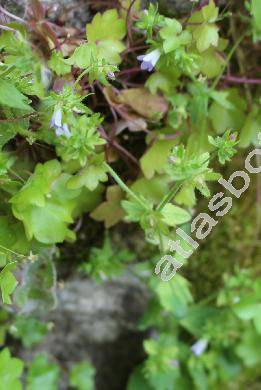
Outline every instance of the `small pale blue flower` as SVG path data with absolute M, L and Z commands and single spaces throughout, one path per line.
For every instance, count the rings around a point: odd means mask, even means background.
M 57 127 L 55 128 L 55 132 L 57 136 L 65 136 L 66 138 L 70 138 L 72 135 L 67 124 L 65 123 L 61 126 L 63 127 Z
M 204 339 L 200 339 L 190 347 L 191 351 L 197 356 L 200 356 L 206 349 L 208 345 L 208 340 Z
M 115 79 L 115 75 L 114 72 L 111 71 L 107 73 L 107 77 L 110 79 L 114 80 Z
M 179 367 L 179 365 L 180 365 L 178 360 L 175 359 L 170 361 L 171 366 L 175 367 Z
M 54 112 L 52 116 L 50 124 L 50 128 L 62 127 L 62 112 L 61 108 L 56 108 L 54 111 Z
M 46 90 L 48 90 L 50 88 L 52 80 L 52 73 L 50 69 L 42 65 L 41 68 L 41 82 Z
M 65 136 L 66 138 L 70 138 L 72 134 L 71 133 L 67 124 L 65 122 L 63 125 L 62 120 L 62 112 L 61 108 L 57 108 L 54 112 L 50 123 L 50 128 L 54 128 L 56 136 Z
M 151 52 L 145 55 L 138 56 L 137 59 L 140 61 L 142 61 L 141 65 L 141 69 L 144 70 L 148 70 L 150 73 L 154 68 L 161 55 L 160 50 L 156 49 Z

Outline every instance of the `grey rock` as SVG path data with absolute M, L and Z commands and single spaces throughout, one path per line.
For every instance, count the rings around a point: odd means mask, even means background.
M 10 12 L 17 16 L 22 17 L 24 16 L 25 12 L 25 4 L 26 0 L 1 0 L 0 5 Z M 1 20 L 5 22 L 9 22 L 11 20 L 5 16 L 0 14 Z
M 53 323 L 53 328 L 46 337 L 44 343 L 34 349 L 33 355 L 46 351 L 55 360 L 60 363 L 65 374 L 73 363 L 86 359 L 90 359 L 97 370 L 96 385 L 97 390 L 120 390 L 125 388 L 128 377 L 135 365 L 139 364 L 144 359 L 142 345 L 144 333 L 139 331 L 137 327 L 138 320 L 147 307 L 149 296 L 147 289 L 134 276 L 126 275 L 126 276 L 101 284 L 97 284 L 90 280 L 73 280 L 65 282 L 64 287 L 59 290 L 57 296 L 57 308 L 42 318 Z M 32 352 L 22 350 L 22 357 L 29 361 L 32 357 Z M 68 380 L 64 374 L 60 389 L 68 389 Z
M 163 14 L 171 16 L 180 15 L 187 13 L 191 10 L 192 6 L 192 2 L 189 0 L 145 0 L 142 2 L 144 7 L 147 7 L 150 3 L 157 4 L 158 4 L 159 8 L 159 11 Z
M 58 21 L 62 23 L 66 26 L 70 27 L 81 28 L 79 29 L 85 28 L 86 23 L 89 22 L 90 18 L 88 1 L 84 0 L 42 0 L 41 2 L 45 7 L 47 11 L 47 16 L 49 20 L 54 21 Z M 14 14 L 21 17 L 25 17 L 27 7 L 30 1 L 26 0 L 2 0 L 1 4 L 5 9 Z
M 160 12 L 163 14 L 170 16 L 178 16 L 182 15 L 187 14 L 194 8 L 194 9 L 199 6 L 207 3 L 207 1 L 205 0 L 198 0 L 198 2 L 194 2 L 191 0 L 149 0 L 145 1 L 146 6 L 150 3 L 154 3 L 154 4 L 158 3 Z M 217 0 L 216 2 L 220 5 L 224 5 L 225 4 L 225 0 Z
M 86 24 L 90 21 L 91 17 L 89 12 L 89 8 L 88 1 L 84 0 L 56 0 L 55 2 L 52 0 L 43 0 L 42 3 L 46 6 L 49 11 L 48 15 L 51 19 L 56 20 L 63 22 L 65 26 L 69 27 L 73 27 L 81 29 L 85 28 Z

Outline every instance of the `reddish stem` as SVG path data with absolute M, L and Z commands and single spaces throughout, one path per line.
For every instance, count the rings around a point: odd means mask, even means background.
M 261 79 L 250 79 L 243 77 L 239 77 L 227 75 L 228 76 L 221 76 L 221 78 L 230 83 L 247 84 L 261 84 Z
M 145 71 L 139 67 L 135 68 L 129 69 L 126 69 L 121 71 L 116 74 L 118 75 L 128 74 L 142 72 Z
M 115 140 L 111 140 L 106 133 L 102 126 L 100 126 L 98 130 L 103 138 L 108 141 L 108 143 L 122 154 L 126 156 L 129 159 L 136 165 L 139 166 L 139 163 L 137 159 L 128 151 Z
M 134 52 L 140 50 L 144 50 L 149 48 L 149 45 L 140 45 L 142 46 L 137 46 L 131 47 L 125 50 L 123 54 L 125 55 L 126 54 L 130 52 Z

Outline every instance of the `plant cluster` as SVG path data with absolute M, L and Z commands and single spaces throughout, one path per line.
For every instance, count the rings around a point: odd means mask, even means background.
M 261 122 L 258 89 L 259 80 L 251 77 L 257 66 L 254 57 L 247 65 L 242 46 L 247 45 L 253 52 L 261 35 L 261 17 L 259 0 L 251 0 L 234 13 L 228 7 L 220 8 L 211 0 L 199 6 L 194 2 L 190 14 L 179 19 L 162 15 L 153 3 L 143 11 L 138 1 L 118 0 L 114 8 L 103 7 L 87 25 L 84 33 L 75 29 L 71 36 L 65 28 L 48 21 L 46 10 L 38 0 L 30 2 L 26 20 L 16 18 L 0 28 L 0 217 L 0 284 L 3 306 L 1 313 L 0 338 L 3 344 L 6 331 L 29 348 L 40 341 L 51 327 L 31 317 L 9 315 L 7 306 L 13 303 L 22 309 L 25 305 L 35 308 L 40 304 L 46 310 L 54 306 L 56 281 L 55 261 L 64 245 L 77 245 L 77 235 L 84 215 L 88 214 L 94 223 L 103 222 L 107 230 L 121 221 L 140 225 L 152 254 L 150 261 L 138 262 L 136 252 L 115 250 L 107 233 L 102 248 L 93 247 L 83 263 L 76 265 L 75 270 L 99 280 L 113 277 L 131 266 L 140 278 L 146 273 L 146 282 L 154 296 L 149 310 L 140 323 L 142 328 L 155 328 L 155 337 L 146 340 L 144 346 L 148 359 L 131 376 L 127 389 L 202 389 L 217 388 L 223 382 L 232 381 L 246 367 L 254 377 L 260 358 L 260 303 L 261 289 L 260 278 L 255 278 L 249 269 L 224 276 L 224 285 L 214 298 L 216 304 L 194 300 L 188 279 L 178 274 L 168 284 L 158 280 L 153 269 L 160 256 L 168 251 L 168 242 L 175 239 L 175 227 L 180 226 L 186 231 L 200 199 L 210 197 L 214 182 L 221 178 L 223 165 L 230 161 L 238 148 L 247 148 L 251 145 L 260 146 L 257 137 Z M 26 368 L 27 389 L 57 389 L 60 368 L 43 356 L 38 356 Z M 6 348 L 0 353 L 1 389 L 19 389 L 23 363 L 10 355 L 10 349 Z M 94 369 L 86 360 L 71 368 L 70 386 L 83 390 L 93 388 Z

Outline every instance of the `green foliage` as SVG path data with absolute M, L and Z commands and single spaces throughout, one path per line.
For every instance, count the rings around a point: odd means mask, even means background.
M 252 144 L 256 146 L 258 146 L 259 145 L 258 134 L 261 123 L 261 114 L 258 106 L 254 105 L 251 112 L 249 113 L 243 126 L 240 135 L 239 146 L 244 148 L 247 147 Z
M 259 4 L 258 0 L 251 0 L 250 2 L 246 2 L 247 9 L 248 9 L 252 17 L 252 21 L 253 37 L 254 42 L 258 42 L 261 38 L 261 30 L 260 26 L 261 22 L 261 13 L 260 2 Z
M 72 132 L 72 136 L 61 143 L 57 147 L 57 153 L 65 160 L 63 161 L 75 160 L 79 161 L 80 165 L 83 166 L 87 163 L 87 157 L 92 155 L 94 153 L 96 146 L 105 144 L 105 142 L 100 136 L 97 132 L 96 128 L 100 123 L 100 119 L 98 115 L 96 115 L 91 117 L 81 116 L 79 120 L 71 128 Z
M 144 388 L 167 389 L 177 386 L 182 389 L 187 389 L 189 385 L 196 389 L 210 388 L 216 385 L 218 381 L 233 382 L 244 365 L 251 367 L 257 366 L 260 361 L 260 348 L 257 343 L 260 337 L 260 333 L 251 322 L 253 316 L 258 316 L 257 298 L 260 294 L 260 278 L 255 279 L 254 285 L 250 278 L 250 271 L 243 271 L 237 270 L 234 275 L 225 275 L 224 286 L 217 294 L 216 305 L 209 306 L 207 301 L 195 302 L 191 295 L 190 288 L 185 278 L 178 275 L 167 283 L 154 282 L 150 284 L 155 294 L 148 311 L 141 322 L 142 329 L 152 325 L 156 326 L 156 336 L 144 342 L 144 347 L 148 355 L 147 359 L 140 369 L 135 371 L 130 379 L 128 389 L 132 389 L 133 383 L 144 384 Z M 191 339 L 199 339 L 188 348 L 188 337 L 183 333 L 184 328 L 190 335 Z M 162 308 L 166 318 L 162 319 Z
M 163 168 L 167 160 L 172 144 L 173 144 L 177 143 L 175 141 L 159 140 L 144 154 L 141 159 L 141 167 L 145 177 L 148 179 L 152 178 L 157 171 L 157 173 L 161 173 L 163 172 Z
M 120 203 L 122 198 L 122 192 L 118 186 L 109 186 L 107 190 L 106 196 L 107 200 L 101 203 L 91 214 L 92 218 L 97 221 L 104 221 L 105 227 L 109 228 L 119 222 L 124 216 L 124 212 L 122 208 Z
M 75 65 L 80 68 L 85 69 L 79 77 L 76 82 L 77 83 L 81 77 L 88 73 L 91 84 L 96 80 L 100 81 L 103 85 L 108 85 L 107 78 L 114 78 L 114 72 L 119 69 L 112 62 L 113 62 L 110 58 L 110 56 L 108 60 L 106 54 L 103 58 L 104 53 L 100 54 L 100 47 L 95 45 L 94 43 L 86 43 L 76 48 L 73 54 L 66 62 L 71 65 Z M 118 54 L 113 54 L 116 59 L 115 63 L 119 62 L 118 61 Z M 112 50 L 116 50 L 116 46 Z
M 222 137 L 218 137 L 214 138 L 211 136 L 209 136 L 209 143 L 215 147 L 217 151 L 220 164 L 224 164 L 226 161 L 230 161 L 234 154 L 236 153 L 236 149 L 233 147 L 239 142 L 237 141 L 236 140 L 236 134 L 231 134 L 228 130 Z
M 23 371 L 23 363 L 20 359 L 12 357 L 8 348 L 4 348 L 0 353 L 0 374 L 1 378 L 0 389 L 3 390 L 7 389 L 18 390 L 22 389 L 22 386 L 19 380 L 20 377 Z
M 129 262 L 134 259 L 134 254 L 126 250 L 120 250 L 113 249 L 109 236 L 106 236 L 102 248 L 97 248 L 93 247 L 91 249 L 88 261 L 80 266 L 80 270 L 92 276 L 95 280 L 100 281 L 100 280 L 109 279 L 122 273 L 124 268 L 124 263 Z
M 73 365 L 73 366 L 70 371 L 70 385 L 74 388 L 78 390 L 93 390 L 94 388 L 94 379 L 95 371 L 92 365 L 87 361 L 83 361 L 81 362 Z
M 63 58 L 62 52 L 58 51 L 53 51 L 50 60 L 48 61 L 48 65 L 50 69 L 54 71 L 57 75 L 61 76 L 65 74 L 70 72 L 71 68 L 66 62 Z
M 28 98 L 21 93 L 20 92 L 9 80 L 1 79 L 0 82 L 0 104 L 3 106 L 7 106 L 13 108 L 20 109 L 26 111 L 33 111 L 28 103 L 30 102 Z
M 10 296 L 14 291 L 18 283 L 15 277 L 11 271 L 15 269 L 16 267 L 16 263 L 14 262 L 6 265 L 5 266 L 0 272 L 0 285 L 3 303 L 7 304 L 11 304 L 12 302 Z
M 166 54 L 173 51 L 181 46 L 186 45 L 191 42 L 191 36 L 189 32 L 188 31 L 182 32 L 182 26 L 177 20 L 173 19 L 166 19 L 165 23 L 167 25 L 160 30 L 160 35 L 163 40 L 163 49 Z
M 189 284 L 187 280 L 180 275 L 176 275 L 169 283 L 152 282 L 153 286 L 153 289 L 156 293 L 158 297 L 159 301 L 163 308 L 177 317 L 180 318 L 184 317 L 188 310 L 188 305 L 194 301 L 189 290 Z
M 227 100 L 230 104 L 230 108 L 225 106 L 220 102 L 214 101 L 211 106 L 209 112 L 209 116 L 214 129 L 219 134 L 223 134 L 226 130 L 230 129 L 233 131 L 237 131 L 241 129 L 245 121 L 245 112 L 246 104 L 245 100 L 241 97 L 236 89 L 229 89 L 226 91 L 227 95 Z
M 225 246 L 230 251 L 232 244 L 221 245 L 206 256 L 195 257 L 195 270 L 191 273 L 186 271 L 187 261 L 180 274 L 165 284 L 153 274 L 154 259 L 167 253 L 170 240 L 179 239 L 174 229 L 179 226 L 189 234 L 190 220 L 214 189 L 213 182 L 218 180 L 224 172 L 224 164 L 231 161 L 237 148 L 260 147 L 259 133 L 261 124 L 259 89 L 260 80 L 253 76 L 258 64 L 255 53 L 260 36 L 261 17 L 259 0 L 250 0 L 238 8 L 234 4 L 219 7 L 211 0 L 181 18 L 161 15 L 157 6 L 150 3 L 147 10 L 139 9 L 139 1 L 120 1 L 119 8 L 105 9 L 97 3 L 97 13 L 86 27 L 86 40 L 78 30 L 55 24 L 55 19 L 51 24 L 36 0 L 29 5 L 26 24 L 18 18 L 16 22 L 1 26 L 0 45 L 1 56 L 0 71 L 0 285 L 3 304 L 13 304 L 19 313 L 0 311 L 0 342 L 4 345 L 5 333 L 20 340 L 24 347 L 30 348 L 41 342 L 50 326 L 34 318 L 36 309 L 44 313 L 56 306 L 56 261 L 60 251 L 62 268 L 64 254 L 77 239 L 77 254 L 70 265 L 97 280 L 112 279 L 129 268 L 150 288 L 152 298 L 148 310 L 140 322 L 141 329 L 153 329 L 151 338 L 143 344 L 148 359 L 133 372 L 127 390 L 217 389 L 221 386 L 247 388 L 260 362 L 260 279 L 253 276 L 251 258 L 258 245 L 258 231 L 254 233 L 248 225 L 246 233 L 249 250 L 245 253 L 244 266 L 250 264 L 247 270 L 226 274 L 221 287 L 219 281 L 224 270 L 231 270 L 231 261 L 226 261 L 209 296 L 199 293 L 197 284 L 205 286 L 200 267 L 205 260 L 219 258 Z M 90 234 L 86 226 L 96 233 L 97 222 L 103 222 L 106 230 L 120 222 L 138 224 L 141 228 L 148 246 L 142 243 L 142 254 L 135 242 L 130 249 L 120 249 L 114 238 L 117 226 L 110 235 L 105 230 L 103 245 L 87 240 Z M 40 354 L 30 363 L 25 381 L 28 389 L 58 389 L 59 367 Z M 5 348 L 0 354 L 1 388 L 19 389 L 23 364 Z M 87 360 L 73 365 L 68 378 L 71 387 L 89 390 L 94 388 L 94 369 Z M 179 240 L 183 250 L 191 249 L 186 241 Z M 243 211 L 249 210 L 250 198 L 246 198 Z M 209 265 L 213 281 L 216 274 L 215 266 Z M 192 283 L 193 272 L 197 273 L 198 283 Z M 87 257 L 84 241 L 91 251 Z M 241 250 L 239 239 L 232 241 Z M 182 260 L 181 254 L 175 253 L 175 259 Z
M 43 390 L 47 388 L 51 390 L 55 390 L 58 389 L 58 383 L 60 371 L 59 367 L 55 363 L 50 363 L 45 355 L 37 355 L 30 364 L 27 375 L 26 379 L 27 383 L 27 390 Z
M 139 18 L 139 19 L 136 24 L 137 27 L 142 30 L 145 30 L 148 36 L 148 38 L 152 38 L 153 30 L 161 26 L 164 22 L 164 17 L 158 13 L 158 10 L 157 5 L 150 3 L 148 9 L 149 10 L 144 10 L 140 13 Z
M 103 164 L 103 156 L 98 154 L 95 158 L 73 177 L 68 181 L 67 186 L 70 189 L 76 189 L 80 188 L 84 186 L 88 188 L 91 192 L 98 187 L 99 182 L 103 182 L 107 181 L 106 168 Z
M 23 345 L 27 348 L 29 348 L 42 342 L 43 339 L 48 330 L 49 325 L 42 322 L 33 317 L 19 316 L 15 320 L 12 324 L 9 330 L 12 336 L 21 340 Z
M 149 357 L 146 361 L 144 367 L 144 374 L 148 381 L 152 386 L 154 388 L 167 389 L 174 385 L 178 376 L 178 371 L 176 365 L 176 359 L 178 350 L 176 346 L 175 339 L 169 335 L 162 334 L 158 339 L 154 340 L 146 340 L 144 343 L 144 348 Z
M 86 30 L 88 42 L 92 44 L 96 44 L 98 56 L 102 57 L 111 64 L 117 64 L 121 62 L 119 54 L 124 50 L 125 46 L 121 41 L 124 37 L 126 33 L 125 21 L 123 19 L 119 18 L 116 9 L 112 9 L 102 13 L 104 14 L 97 13 L 90 24 L 87 24 Z
M 195 23 L 195 27 L 192 27 L 193 33 L 193 38 L 195 39 L 197 48 L 200 53 L 205 51 L 211 46 L 218 46 L 218 41 L 219 37 L 218 32 L 218 28 L 215 23 L 218 17 L 219 8 L 215 6 L 214 0 L 211 0 L 208 5 L 205 5 L 200 11 L 193 14 L 189 20 L 190 23 Z
M 210 156 L 208 152 L 198 155 L 191 155 L 189 157 L 183 145 L 173 148 L 167 167 L 166 165 L 166 171 L 171 175 L 173 179 L 182 182 L 181 190 L 176 199 L 178 203 L 184 204 L 189 206 L 195 204 L 196 200 L 195 190 L 197 189 L 203 195 L 207 197 L 210 196 L 210 191 L 207 184 L 208 181 L 218 180 L 221 176 L 208 167 L 210 160 Z
M 73 237 L 66 225 L 72 221 L 72 213 L 74 205 L 73 199 L 79 195 L 78 190 L 66 190 L 66 185 L 70 176 L 65 174 L 61 174 L 61 168 L 58 160 L 52 160 L 36 166 L 35 172 L 30 178 L 24 187 L 11 199 L 13 212 L 17 219 L 21 220 L 24 224 L 25 229 L 28 239 L 35 237 L 38 241 L 48 244 L 56 242 L 61 242 L 67 237 Z

